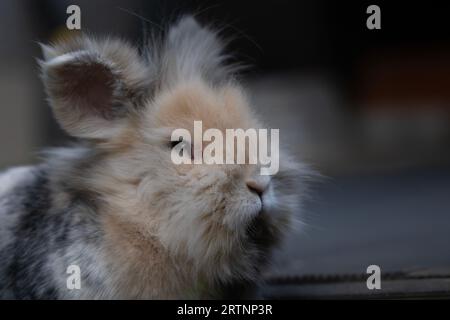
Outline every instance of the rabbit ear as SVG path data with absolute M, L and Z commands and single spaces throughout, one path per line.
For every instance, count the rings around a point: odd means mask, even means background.
M 181 81 L 188 81 L 200 77 L 204 78 L 205 80 L 214 82 L 226 80 L 230 74 L 231 68 L 224 64 L 227 57 L 224 53 L 224 46 L 218 37 L 215 32 L 205 27 L 200 26 L 196 20 L 191 16 L 185 16 L 178 21 L 169 31 L 167 35 L 162 49 L 161 62 L 163 81 L 168 85 Z
M 145 98 L 150 89 L 149 76 L 146 65 L 141 59 L 136 50 L 126 43 L 116 40 L 96 41 L 85 37 L 71 42 L 67 42 L 52 46 L 42 46 L 45 61 L 40 62 L 42 70 L 42 76 L 52 108 L 56 118 L 62 127 L 72 136 L 84 138 L 109 138 L 117 132 L 123 125 L 127 115 L 133 110 L 142 105 Z

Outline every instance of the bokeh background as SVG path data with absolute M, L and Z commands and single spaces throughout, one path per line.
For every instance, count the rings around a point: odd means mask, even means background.
M 302 231 L 291 237 L 278 255 L 271 273 L 287 275 L 364 273 L 369 264 L 378 264 L 383 271 L 426 270 L 440 274 L 450 271 L 450 28 L 447 17 L 450 4 L 434 2 L 415 4 L 408 1 L 376 1 L 381 9 L 381 30 L 367 30 L 366 25 L 366 9 L 371 3 L 362 0 L 356 3 L 318 0 L 282 1 L 209 1 L 99 0 L 91 1 L 39 0 L 0 0 L 0 168 L 38 162 L 37 151 L 42 148 L 62 145 L 67 139 L 53 120 L 43 92 L 36 60 L 40 55 L 38 41 L 47 42 L 69 32 L 65 27 L 67 5 L 74 4 L 81 6 L 82 31 L 98 34 L 116 34 L 140 43 L 144 37 L 143 29 L 158 30 L 183 13 L 195 13 L 199 20 L 222 29 L 223 35 L 235 38 L 229 48 L 237 58 L 251 67 L 242 74 L 243 83 L 248 87 L 255 106 L 262 113 L 270 127 L 280 129 L 281 140 L 299 157 L 311 164 L 327 178 L 313 185 L 310 199 L 301 214 L 305 225 Z

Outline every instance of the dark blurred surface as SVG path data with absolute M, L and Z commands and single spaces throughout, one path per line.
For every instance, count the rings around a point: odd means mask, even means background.
M 287 247 L 278 257 L 275 272 L 300 274 L 305 273 L 364 272 L 368 264 L 378 264 L 385 270 L 437 267 L 450 267 L 450 256 L 445 248 L 450 242 L 450 91 L 450 27 L 447 22 L 450 3 L 434 2 L 415 4 L 405 1 L 377 1 L 381 9 L 381 30 L 367 30 L 366 25 L 368 2 L 296 1 L 146 1 L 140 0 L 86 1 L 28 1 L 0 0 L 0 146 L 0 168 L 37 162 L 36 152 L 44 147 L 60 145 L 68 139 L 56 125 L 46 104 L 35 58 L 40 56 L 37 41 L 47 42 L 70 32 L 65 29 L 66 9 L 69 4 L 79 4 L 82 12 L 82 31 L 103 35 L 116 34 L 142 43 L 143 29 L 158 31 L 182 13 L 195 13 L 201 21 L 221 29 L 223 36 L 233 38 L 230 47 L 236 58 L 252 66 L 241 76 L 249 89 L 256 109 L 260 110 L 270 127 L 280 129 L 281 140 L 299 157 L 310 163 L 329 178 L 313 188 L 313 200 L 306 205 L 304 220 L 307 226 L 287 243 Z
M 298 274 L 300 269 L 302 274 L 363 273 L 368 265 L 375 264 L 381 266 L 383 272 L 405 271 L 409 272 L 429 269 L 450 271 L 450 256 L 447 251 L 450 240 L 450 216 L 449 212 L 450 169 L 435 168 L 433 169 L 407 170 L 389 174 L 348 176 L 331 179 L 315 189 L 314 198 L 305 210 L 303 232 L 297 234 L 288 241 L 288 247 L 278 262 L 282 272 L 293 275 Z

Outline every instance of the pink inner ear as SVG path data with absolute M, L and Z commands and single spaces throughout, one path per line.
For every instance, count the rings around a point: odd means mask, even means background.
M 109 67 L 103 64 L 95 62 L 90 62 L 84 63 L 79 63 L 66 65 L 57 70 L 57 77 L 61 84 L 60 89 L 54 94 L 78 107 L 82 113 L 102 117 L 106 119 L 110 119 L 114 117 L 113 106 L 113 95 L 114 87 L 116 82 L 113 74 Z

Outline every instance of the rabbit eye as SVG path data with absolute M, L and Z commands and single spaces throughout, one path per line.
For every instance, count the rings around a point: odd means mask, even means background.
M 193 147 L 189 141 L 188 140 L 184 140 L 181 136 L 179 139 L 180 140 L 170 141 L 169 144 L 170 149 L 172 149 L 177 146 L 182 144 L 182 148 L 188 152 L 188 154 L 193 161 L 194 152 L 193 151 Z M 182 152 L 180 149 L 180 154 L 181 156 Z
M 171 149 L 172 149 L 179 144 L 183 142 L 183 139 L 181 138 L 177 141 L 170 141 L 169 146 Z

